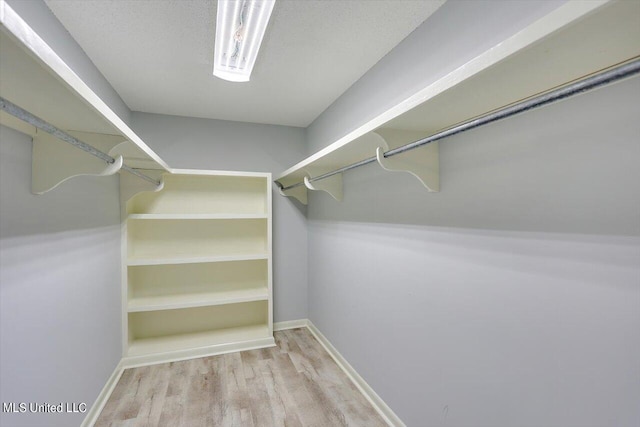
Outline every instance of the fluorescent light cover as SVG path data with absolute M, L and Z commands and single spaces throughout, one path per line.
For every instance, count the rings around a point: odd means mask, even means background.
M 250 80 L 250 75 L 254 66 L 263 37 L 276 0 L 218 0 L 217 13 L 216 33 L 213 75 L 225 80 L 236 82 L 246 82 Z

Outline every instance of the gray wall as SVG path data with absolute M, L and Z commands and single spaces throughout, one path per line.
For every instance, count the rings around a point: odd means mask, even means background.
M 303 129 L 299 128 L 151 114 L 134 112 L 132 116 L 132 127 L 141 138 L 173 168 L 205 169 L 268 172 L 277 174 L 304 158 L 306 154 Z M 274 322 L 307 318 L 307 233 L 305 211 L 303 207 L 280 196 L 274 186 L 273 191 L 273 243 L 274 265 L 273 271 L 274 289 Z
M 117 177 L 97 178 L 84 177 L 70 180 L 46 195 L 36 196 L 30 193 L 31 165 L 31 138 L 6 127 L 0 126 L 0 374 L 0 402 L 77 403 L 84 402 L 90 407 L 121 358 L 120 273 L 120 218 Z M 79 426 L 85 414 L 9 414 L 1 413 L 0 424 L 10 426 Z
M 420 26 L 382 59 L 320 115 L 305 131 L 310 154 L 334 142 L 350 131 L 355 129 L 482 53 L 558 7 L 565 0 L 520 0 L 516 1 L 494 0 L 477 0 L 471 1 L 449 0 Z
M 636 426 L 640 424 L 640 221 L 640 107 L 640 82 L 636 79 L 453 138 L 440 144 L 441 193 L 429 193 L 409 174 L 385 172 L 373 164 L 344 175 L 345 202 L 337 203 L 326 194 L 311 193 L 309 207 L 309 317 L 408 426 Z M 310 153 L 321 149 L 550 11 L 563 1 L 449 1 L 358 81 L 305 130 Z
M 415 178 L 405 173 L 388 173 L 373 164 L 344 174 L 345 202 L 337 203 L 325 194 L 312 194 L 309 208 L 309 317 L 408 426 L 640 426 L 640 162 L 640 82 L 637 78 L 441 142 L 441 193 L 427 193 Z
M 118 94 L 77 43 L 42 0 L 6 0 L 7 4 L 17 12 L 34 30 L 65 62 L 125 123 L 129 123 L 131 112 Z

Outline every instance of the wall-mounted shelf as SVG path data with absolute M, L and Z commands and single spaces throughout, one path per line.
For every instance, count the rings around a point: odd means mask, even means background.
M 309 180 L 376 156 L 379 147 L 387 151 L 437 133 L 466 121 L 640 56 L 640 26 L 637 19 L 640 13 L 640 3 L 635 1 L 594 1 L 590 2 L 569 2 L 445 76 L 427 86 L 414 95 L 282 173 L 275 181 L 282 188 L 297 186 L 281 192 L 306 204 L 308 190 L 312 187 L 327 192 L 339 200 L 342 194 L 341 177 L 328 186 L 318 185 L 324 180 Z M 416 175 L 428 190 L 438 191 L 438 153 L 432 143 L 423 147 L 392 157 L 393 162 L 381 162 L 387 169 L 402 170 Z
M 5 1 L 0 3 L 0 49 L 2 56 L 0 63 L 0 91 L 2 98 L 69 135 L 116 159 L 122 158 L 122 164 L 141 172 L 157 181 L 162 173 L 170 167 L 138 137 L 107 104 L 98 97 L 89 87 Z M 33 140 L 32 193 L 44 194 L 71 178 L 84 175 L 105 176 L 118 172 L 120 168 L 114 166 L 57 138 L 2 110 L 0 114 L 0 123 L 31 136 Z M 156 186 L 145 182 L 138 182 L 133 185 L 142 190 L 150 190 Z M 124 179 L 123 185 L 127 186 L 130 180 Z

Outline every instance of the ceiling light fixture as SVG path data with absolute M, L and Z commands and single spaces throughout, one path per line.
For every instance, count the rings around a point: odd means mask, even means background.
M 218 0 L 217 13 L 216 33 L 213 75 L 225 80 L 236 82 L 245 82 L 249 81 L 266 28 L 276 0 Z

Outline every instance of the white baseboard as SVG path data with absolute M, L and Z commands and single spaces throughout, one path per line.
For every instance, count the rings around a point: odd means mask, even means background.
M 308 319 L 299 319 L 295 320 L 285 321 L 279 322 L 275 322 L 273 326 L 274 331 L 279 331 L 298 328 L 304 327 L 308 327 L 309 321 Z
M 329 341 L 317 328 L 310 320 L 307 320 L 307 327 L 314 336 L 331 356 L 337 364 L 345 373 L 383 419 L 392 427 L 407 427 L 402 421 L 382 399 L 366 382 L 346 360 Z
M 124 369 L 122 365 L 122 361 L 120 361 L 109 378 L 85 417 L 80 427 L 92 427 L 95 423 L 113 391 L 123 373 Z

